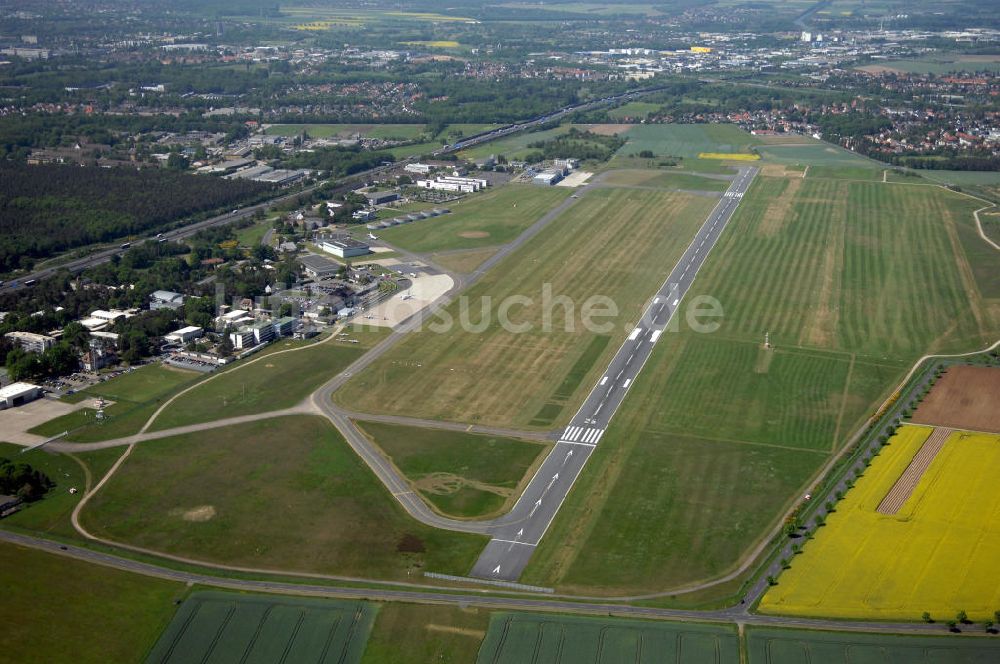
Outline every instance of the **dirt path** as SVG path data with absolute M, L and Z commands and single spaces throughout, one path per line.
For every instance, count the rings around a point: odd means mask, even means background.
M 941 427 L 935 429 L 923 444 L 914 457 L 887 494 L 879 504 L 876 511 L 882 514 L 896 515 L 916 488 L 924 474 L 947 440 L 955 430 Z

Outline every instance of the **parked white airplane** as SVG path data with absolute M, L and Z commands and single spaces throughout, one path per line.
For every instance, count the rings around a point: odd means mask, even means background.
M 372 240 L 376 240 L 379 238 L 373 234 L 370 231 L 368 234 L 368 238 Z
M 412 298 L 413 296 L 412 294 L 408 293 L 403 293 L 401 297 L 402 300 L 407 300 Z

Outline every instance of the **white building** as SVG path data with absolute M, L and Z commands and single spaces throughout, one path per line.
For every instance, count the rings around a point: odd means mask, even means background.
M 55 338 L 47 335 L 25 332 L 14 331 L 6 334 L 5 337 L 12 342 L 16 344 L 26 352 L 42 353 L 52 347 L 57 342 Z
M 192 340 L 202 337 L 205 334 L 203 328 L 196 326 L 187 326 L 165 335 L 164 339 L 168 341 L 184 344 Z
M 183 306 L 184 297 L 182 294 L 163 290 L 156 290 L 150 296 L 150 309 L 154 310 L 167 308 L 175 310 Z
M 447 191 L 467 193 L 473 193 L 486 188 L 488 184 L 487 180 L 481 179 L 464 177 L 448 176 L 439 176 L 432 180 L 417 180 L 416 186 L 427 189 L 443 191 Z
M 41 387 L 28 383 L 20 382 L 16 382 L 0 389 L 0 409 L 5 409 L 18 406 L 38 398 L 41 393 Z
M 562 180 L 562 173 L 557 171 L 548 170 L 537 174 L 532 180 L 532 185 L 546 186 L 550 186 L 555 184 Z
M 371 250 L 367 243 L 355 240 L 346 235 L 344 236 L 334 236 L 320 243 L 320 248 L 341 258 L 348 258 L 368 254 Z
M 429 164 L 417 163 L 411 163 L 404 166 L 404 171 L 409 173 L 420 174 L 429 174 L 433 167 Z

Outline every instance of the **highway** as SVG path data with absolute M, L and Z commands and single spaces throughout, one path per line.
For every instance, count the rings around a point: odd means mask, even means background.
M 517 581 L 587 461 L 600 442 L 612 418 L 675 314 L 704 262 L 735 211 L 757 172 L 756 167 L 743 167 L 739 172 L 648 306 L 645 312 L 567 427 L 562 432 L 558 441 L 502 524 L 490 531 L 492 538 L 474 566 L 470 575 L 481 578 Z
M 251 216 L 258 211 L 264 211 L 297 196 L 310 193 L 325 183 L 321 182 L 306 188 L 279 196 L 270 200 L 238 209 L 235 213 L 229 212 L 162 233 L 162 240 L 174 241 L 189 237 L 203 229 L 235 222 Z M 68 270 L 74 273 L 108 261 L 114 256 L 124 254 L 126 250 L 118 246 L 95 251 L 84 257 L 42 269 L 9 281 L 4 287 L 8 290 L 19 290 L 26 287 L 25 282 L 44 279 L 52 276 L 60 270 Z M 359 185 L 358 176 L 351 176 L 335 189 L 332 193 L 344 193 Z M 146 242 L 158 242 L 161 237 L 152 236 L 134 240 L 128 244 L 133 247 Z M 398 166 L 381 166 L 366 172 L 364 176 L 369 177 Z

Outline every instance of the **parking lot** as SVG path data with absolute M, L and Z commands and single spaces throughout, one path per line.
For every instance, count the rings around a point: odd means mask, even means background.
M 96 398 L 88 398 L 76 404 L 72 404 L 60 401 L 54 398 L 45 397 L 14 408 L 0 410 L 0 436 L 4 442 L 22 445 L 33 445 L 44 441 L 45 437 L 28 433 L 29 430 L 52 419 L 83 408 L 89 408 L 96 409 Z M 105 401 L 105 408 L 113 402 Z

